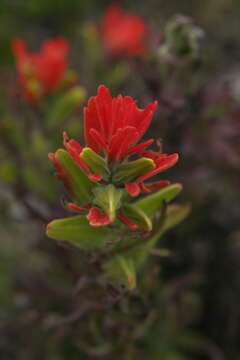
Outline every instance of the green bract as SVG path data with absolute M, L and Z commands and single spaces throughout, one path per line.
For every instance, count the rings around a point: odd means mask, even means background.
M 88 179 L 87 175 L 83 172 L 79 166 L 77 166 L 70 156 L 67 151 L 60 149 L 55 153 L 56 158 L 59 162 L 66 173 L 68 184 L 69 182 L 69 188 L 74 197 L 79 205 L 83 205 L 87 203 L 91 200 L 91 191 L 94 186 L 94 184 Z
M 114 173 L 113 178 L 113 182 L 116 183 L 126 183 L 131 182 L 135 180 L 139 177 L 154 169 L 155 165 L 153 160 L 148 158 L 143 158 L 125 163 L 117 167 Z
M 97 187 L 93 190 L 94 196 L 94 198 L 93 202 L 101 208 L 109 217 L 111 222 L 113 222 L 116 218 L 116 213 L 119 208 L 120 208 L 121 204 L 121 200 L 123 193 L 123 191 L 116 188 L 111 184 L 106 186 Z
M 49 223 L 47 227 L 47 235 L 51 238 L 61 241 L 65 241 L 70 243 L 78 247 L 83 250 L 94 250 L 103 248 L 107 243 L 114 238 L 114 233 L 110 229 L 105 227 L 98 229 L 91 227 L 88 222 L 85 216 L 80 215 L 64 219 L 55 220 Z
M 80 155 L 80 156 L 89 167 L 92 172 L 96 174 L 102 175 L 105 180 L 108 180 L 110 173 L 106 160 L 102 157 L 100 156 L 90 148 L 88 147 L 87 147 L 83 149 Z

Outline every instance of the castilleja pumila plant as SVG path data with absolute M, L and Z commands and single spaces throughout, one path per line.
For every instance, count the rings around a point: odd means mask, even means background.
M 69 46 L 67 41 L 63 38 L 56 38 L 44 42 L 40 51 L 38 52 L 29 52 L 24 41 L 20 39 L 13 40 L 12 44 L 12 48 L 16 63 L 22 94 L 25 99 L 30 103 L 35 103 L 47 95 L 59 88 L 64 78 L 68 64 L 67 58 L 69 51 Z
M 109 91 L 105 86 L 101 85 L 96 96 L 90 98 L 84 112 L 84 132 L 86 146 L 82 147 L 76 140 L 70 139 L 67 133 L 63 135 L 65 148 L 49 154 L 49 158 L 54 165 L 58 178 L 62 180 L 68 192 L 70 201 L 65 204 L 69 210 L 80 214 L 75 217 L 57 220 L 50 223 L 47 229 L 48 236 L 55 239 L 68 241 L 85 250 L 99 250 L 115 254 L 103 265 L 106 271 L 111 277 L 132 287 L 135 285 L 134 271 L 142 262 L 146 247 L 152 247 L 161 234 L 184 218 L 187 211 L 186 207 L 170 207 L 166 213 L 166 203 L 174 198 L 181 190 L 181 184 L 170 185 L 169 181 L 163 180 L 154 181 L 154 177 L 175 165 L 178 160 L 178 154 L 167 155 L 160 151 L 154 151 L 147 149 L 154 143 L 153 139 L 140 142 L 151 122 L 157 106 L 156 102 L 151 103 L 144 109 L 139 109 L 133 99 L 129 96 L 122 96 L 112 97 Z M 133 242 L 134 254 L 128 248 Z

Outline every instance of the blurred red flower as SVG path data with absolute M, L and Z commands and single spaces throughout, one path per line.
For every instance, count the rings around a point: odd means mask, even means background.
M 67 57 L 69 50 L 68 42 L 62 37 L 51 40 L 45 41 L 42 46 L 41 50 L 38 52 L 28 52 L 25 42 L 19 38 L 12 41 L 12 48 L 15 59 L 21 87 L 23 95 L 28 102 L 33 103 L 37 102 L 40 99 L 47 94 L 52 92 L 58 88 L 63 80 L 67 66 Z
M 106 51 L 110 56 L 115 57 L 127 56 L 132 57 L 142 55 L 145 51 L 145 46 L 144 42 L 146 37 L 147 32 L 147 28 L 143 20 L 138 16 L 129 14 L 125 12 L 120 8 L 116 5 L 111 5 L 106 11 L 102 21 L 101 28 L 101 32 L 103 44 Z

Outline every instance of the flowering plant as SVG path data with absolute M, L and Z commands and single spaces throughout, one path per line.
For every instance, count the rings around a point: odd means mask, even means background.
M 67 202 L 67 209 L 81 214 L 74 217 L 51 222 L 48 226 L 47 231 L 48 236 L 58 240 L 63 240 L 71 242 L 85 250 L 106 250 L 108 254 L 113 252 L 117 255 L 112 257 L 103 265 L 107 274 L 124 283 L 133 288 L 135 284 L 134 270 L 142 263 L 146 249 L 146 245 L 152 247 L 159 236 L 186 216 L 187 207 L 170 207 L 166 210 L 164 204 L 174 198 L 181 190 L 181 184 L 170 185 L 169 181 L 163 180 L 148 183 L 147 180 L 175 165 L 178 159 L 178 154 L 166 155 L 160 151 L 151 151 L 146 149 L 155 141 L 152 139 L 139 143 L 149 126 L 157 106 L 156 102 L 150 104 L 144 109 L 139 109 L 133 99 L 128 96 L 111 97 L 110 92 L 105 86 L 101 85 L 96 96 L 90 98 L 84 112 L 84 126 L 86 147 L 82 147 L 77 141 L 69 138 L 66 132 L 63 133 L 65 150 L 61 149 L 49 154 L 49 159 L 53 162 L 58 178 L 62 180 L 69 194 L 71 201 Z M 141 248 L 140 255 L 127 250 L 127 256 L 118 257 L 131 242 L 128 238 L 137 238 L 136 246 Z M 162 214 L 166 218 L 162 224 L 158 217 Z M 146 236 L 147 242 L 143 241 Z

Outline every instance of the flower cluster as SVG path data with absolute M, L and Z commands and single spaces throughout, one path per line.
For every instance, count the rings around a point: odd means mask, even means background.
M 69 50 L 68 42 L 63 38 L 58 38 L 44 42 L 39 52 L 28 52 L 26 45 L 22 39 L 15 39 L 12 43 L 13 52 L 16 62 L 19 79 L 20 84 L 24 98 L 30 103 L 34 103 L 46 95 L 57 89 L 61 84 L 64 78 L 65 72 L 67 68 L 67 57 Z
M 127 225 L 133 230 L 137 230 L 137 225 L 124 210 L 124 204 L 144 193 L 150 193 L 169 185 L 169 181 L 163 180 L 148 183 L 147 180 L 175 165 L 178 159 L 178 154 L 166 155 L 160 151 L 151 151 L 147 148 L 154 143 L 153 139 L 140 142 L 151 122 L 157 107 L 157 102 L 150 103 L 145 109 L 139 109 L 133 99 L 129 96 L 122 96 L 112 97 L 106 86 L 100 85 L 96 96 L 90 98 L 84 112 L 84 131 L 86 147 L 82 147 L 76 140 L 69 138 L 65 131 L 64 140 L 65 151 L 60 149 L 55 153 L 48 154 L 54 165 L 57 175 L 64 183 L 71 196 L 75 201 L 68 204 L 68 209 L 79 212 L 85 212 L 90 225 L 95 227 L 109 225 L 119 220 Z M 79 196 L 81 190 L 77 184 L 77 170 L 85 189 Z M 65 167 L 69 158 L 73 163 L 72 167 Z
M 142 55 L 145 51 L 145 40 L 147 32 L 147 28 L 144 22 L 140 17 L 126 13 L 122 9 L 115 5 L 111 5 L 107 10 L 101 24 L 101 32 L 103 44 L 106 51 L 110 56 L 115 57 L 119 57 L 123 56 L 132 57 Z

